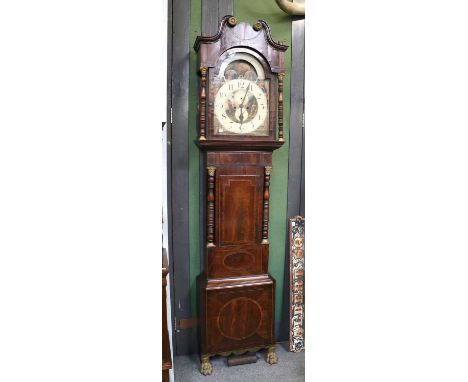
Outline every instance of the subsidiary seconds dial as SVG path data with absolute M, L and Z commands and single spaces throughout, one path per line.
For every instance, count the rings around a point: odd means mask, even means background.
M 266 95 L 262 89 L 254 82 L 246 79 L 233 79 L 225 82 L 218 91 L 215 98 L 215 114 L 223 129 L 229 132 L 237 134 L 247 134 L 253 132 L 263 125 L 268 113 L 268 104 Z

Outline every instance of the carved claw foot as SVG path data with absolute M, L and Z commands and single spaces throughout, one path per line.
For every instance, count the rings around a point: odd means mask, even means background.
M 272 346 L 268 348 L 267 353 L 266 362 L 270 364 L 276 364 L 277 362 L 277 356 L 275 352 L 275 348 L 276 347 Z
M 201 359 L 201 373 L 206 376 L 207 375 L 211 375 L 213 370 L 213 368 L 210 362 L 209 361 L 209 356 L 202 356 Z

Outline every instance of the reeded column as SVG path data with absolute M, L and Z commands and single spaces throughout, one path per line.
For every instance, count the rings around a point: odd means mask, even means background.
M 215 198 L 214 194 L 215 182 L 215 177 L 216 167 L 212 166 L 207 166 L 208 178 L 207 207 L 207 247 L 215 247 L 214 240 L 214 230 L 215 208 Z
M 207 94 L 206 86 L 207 80 L 206 82 L 208 69 L 207 67 L 200 67 L 201 79 L 201 84 L 200 97 L 199 108 L 200 106 L 199 115 L 199 140 L 206 140 L 206 92 Z
M 269 244 L 268 237 L 269 215 L 269 206 L 270 192 L 269 194 L 270 178 L 272 167 L 270 166 L 265 166 L 264 171 L 264 184 L 263 207 L 263 221 L 262 240 L 261 244 Z

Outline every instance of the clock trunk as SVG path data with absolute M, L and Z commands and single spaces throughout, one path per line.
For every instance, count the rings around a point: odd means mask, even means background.
M 269 247 L 266 233 L 268 221 L 269 197 L 269 182 L 272 160 L 272 153 L 268 151 L 209 151 L 204 154 L 207 170 L 208 193 L 211 197 L 206 210 L 208 224 L 213 226 L 212 236 L 213 240 L 206 248 L 205 272 L 199 285 L 199 292 L 202 312 L 200 324 L 202 326 L 201 337 L 202 354 L 221 354 L 227 351 L 269 346 L 274 343 L 274 311 L 275 281 L 268 273 L 268 261 Z

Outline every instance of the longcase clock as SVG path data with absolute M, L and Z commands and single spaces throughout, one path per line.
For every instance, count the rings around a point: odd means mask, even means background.
M 204 375 L 212 374 L 211 356 L 237 354 L 267 348 L 267 362 L 272 364 L 277 362 L 275 350 L 274 324 L 275 281 L 268 272 L 269 242 L 268 238 L 270 177 L 275 175 L 272 166 L 272 152 L 283 145 L 283 103 L 282 92 L 284 73 L 284 53 L 287 47 L 272 40 L 269 27 L 265 21 L 260 20 L 253 25 L 238 22 L 234 16 L 225 16 L 221 21 L 216 36 L 197 36 L 194 48 L 198 53 L 200 66 L 199 119 L 199 134 L 197 143 L 202 151 L 205 165 L 206 197 L 204 233 L 206 248 L 204 255 L 204 273 L 198 277 L 201 370 Z

